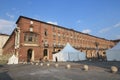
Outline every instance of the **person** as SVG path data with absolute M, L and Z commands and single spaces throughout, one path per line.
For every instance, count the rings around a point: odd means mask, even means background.
M 57 56 L 55 59 L 57 63 L 58 61 Z

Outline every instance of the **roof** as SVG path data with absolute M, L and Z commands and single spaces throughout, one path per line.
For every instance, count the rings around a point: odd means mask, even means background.
M 2 48 L 4 48 L 8 42 L 11 38 L 14 33 L 14 32 L 16 28 L 15 28 L 11 34 L 6 42 Z
M 6 36 L 10 36 L 10 35 L 2 33 L 0 33 L 0 35 Z
M 110 40 L 117 43 L 120 42 L 120 39 L 115 39 L 117 40 Z
M 111 40 L 107 40 L 107 39 L 94 36 L 87 33 L 83 33 L 79 31 L 73 30 L 75 29 L 70 29 L 65 27 L 53 24 L 42 21 L 35 19 L 23 16 L 19 16 L 18 20 L 16 21 L 16 25 L 18 23 L 21 18 L 25 18 L 30 20 L 35 21 L 42 23 L 49 24 L 47 25 L 52 25 L 57 27 L 65 29 L 79 33 L 93 37 L 98 38 L 104 40 L 110 41 Z
M 118 42 L 114 47 L 109 50 L 120 50 L 120 42 Z

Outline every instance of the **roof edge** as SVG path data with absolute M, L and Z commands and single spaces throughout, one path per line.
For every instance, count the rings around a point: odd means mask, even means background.
M 50 25 L 56 26 L 57 27 L 62 28 L 73 31 L 86 35 L 90 36 L 101 39 L 109 41 L 112 41 L 104 38 L 103 38 L 92 35 L 91 34 L 83 33 L 79 31 L 72 29 L 61 26 L 49 23 L 35 19 L 27 17 L 21 15 L 20 17 L 19 15 L 18 21 L 17 19 L 16 24 L 19 22 L 20 18 L 24 18 L 35 21 L 43 23 Z
M 11 35 L 9 35 L 4 33 L 0 33 L 0 35 L 9 36 Z

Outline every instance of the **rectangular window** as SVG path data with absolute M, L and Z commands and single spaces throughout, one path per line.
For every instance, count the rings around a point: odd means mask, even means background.
M 29 36 L 28 39 L 29 42 L 33 42 L 33 37 L 31 36 Z
M 52 27 L 53 31 L 55 31 L 55 26 Z
M 56 39 L 56 33 L 53 33 L 53 39 Z
M 33 42 L 31 43 L 37 42 L 37 34 L 33 33 L 25 33 L 24 36 L 24 41 L 27 42 Z
M 47 36 L 48 34 L 48 32 L 46 28 L 44 31 L 44 35 Z

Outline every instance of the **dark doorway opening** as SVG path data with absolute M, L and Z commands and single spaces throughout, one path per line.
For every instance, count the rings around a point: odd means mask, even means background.
M 32 49 L 29 49 L 27 52 L 27 62 L 30 62 L 32 57 Z
M 44 49 L 43 54 L 44 59 L 47 63 L 48 59 L 48 50 L 46 49 Z
M 44 57 L 48 55 L 48 53 L 47 49 L 44 49 Z

